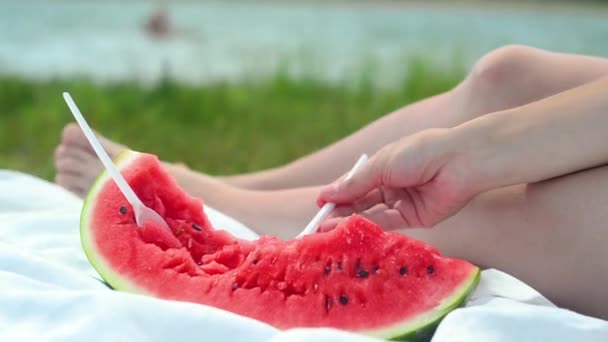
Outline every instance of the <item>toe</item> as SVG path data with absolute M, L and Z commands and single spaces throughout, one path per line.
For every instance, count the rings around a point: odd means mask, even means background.
M 67 149 L 65 145 L 61 144 L 55 148 L 54 155 L 54 160 L 57 161 L 57 160 L 62 158 L 66 155 L 66 151 Z
M 74 123 L 69 123 L 63 128 L 62 135 L 62 145 L 72 146 L 77 145 L 75 146 L 82 145 L 84 143 L 88 144 L 84 135 L 82 131 L 78 125 Z
M 79 126 L 74 123 L 70 123 L 65 126 L 62 133 L 62 145 L 79 147 L 91 153 L 95 153 L 92 148 L 86 137 Z M 96 132 L 94 133 L 107 153 L 113 158 L 121 151 L 127 148 L 108 139 Z

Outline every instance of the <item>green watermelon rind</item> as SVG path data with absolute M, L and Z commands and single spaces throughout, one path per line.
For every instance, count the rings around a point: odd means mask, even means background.
M 402 323 L 398 323 L 386 328 L 365 330 L 358 332 L 367 335 L 391 340 L 404 341 L 428 341 L 443 318 L 449 313 L 460 306 L 464 305 L 476 287 L 480 279 L 480 272 L 478 268 L 473 268 L 467 280 L 457 287 L 452 295 L 444 299 L 441 305 L 428 312 L 422 313 L 413 319 L 408 319 Z M 81 215 L 80 226 L 81 241 L 86 257 L 100 275 L 113 289 L 128 292 L 154 296 L 116 272 L 113 269 L 99 253 L 91 236 L 89 220 L 91 216 L 96 196 L 110 178 L 105 170 L 97 179 L 85 199 Z M 141 153 L 129 150 L 124 150 L 113 159 L 119 170 L 128 167 Z
M 414 319 L 409 319 L 402 323 L 396 323 L 392 327 L 362 331 L 361 333 L 372 336 L 398 341 L 429 341 L 442 319 L 455 309 L 464 305 L 468 300 L 477 286 L 480 280 L 480 272 L 479 268 L 474 268 L 471 273 L 467 281 L 463 282 L 455 291 L 453 295 L 444 299 L 441 305 L 430 311 L 421 314 Z
M 111 177 L 105 170 L 99 175 L 85 199 L 81 214 L 80 225 L 81 243 L 86 256 L 90 263 L 110 287 L 117 290 L 148 295 L 151 295 L 135 284 L 129 281 L 123 276 L 113 271 L 113 269 L 104 259 L 98 251 L 91 236 L 89 227 L 90 227 L 89 221 L 93 209 L 92 205 L 99 192 Z M 123 169 L 129 166 L 132 162 L 136 160 L 140 153 L 129 150 L 122 150 L 114 159 L 114 163 L 119 170 Z

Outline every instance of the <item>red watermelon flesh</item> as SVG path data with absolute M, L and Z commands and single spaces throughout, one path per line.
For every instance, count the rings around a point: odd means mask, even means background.
M 164 170 L 155 156 L 128 151 L 120 155 L 116 162 L 126 179 L 143 202 L 158 212 L 170 226 L 171 232 L 149 223 L 138 229 L 131 208 L 107 174 L 102 174 L 86 199 L 81 218 L 81 232 L 84 249 L 90 261 L 104 279 L 115 289 L 142 293 L 162 298 L 194 302 L 213 306 L 266 322 L 278 328 L 305 327 L 332 327 L 392 338 L 406 335 L 435 324 L 448 312 L 463 302 L 475 286 L 479 276 L 479 269 L 466 261 L 442 257 L 437 250 L 429 245 L 394 232 L 385 232 L 378 226 L 362 217 L 354 215 L 346 219 L 333 231 L 287 241 L 265 236 L 256 241 L 241 240 L 222 230 L 215 230 L 203 211 L 202 201 L 186 194 Z

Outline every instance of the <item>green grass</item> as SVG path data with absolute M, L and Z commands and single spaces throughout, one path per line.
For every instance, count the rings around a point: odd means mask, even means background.
M 376 87 L 369 72 L 362 72 L 357 80 L 332 83 L 315 76 L 291 77 L 286 71 L 278 70 L 274 75 L 261 79 L 245 78 L 239 82 L 187 85 L 167 79 L 153 85 L 143 85 L 135 82 L 100 84 L 87 79 L 33 80 L 0 74 L 0 168 L 19 170 L 49 179 L 54 177 L 53 151 L 59 140 L 62 127 L 73 120 L 60 94 L 69 90 L 93 128 L 101 133 L 134 149 L 153 153 L 168 161 L 181 161 L 193 168 L 214 174 L 224 174 L 248 171 L 279 165 L 333 142 L 388 112 L 419 99 L 444 91 L 454 86 L 464 76 L 463 68 L 437 68 L 416 58 L 407 63 L 406 71 L 397 87 Z

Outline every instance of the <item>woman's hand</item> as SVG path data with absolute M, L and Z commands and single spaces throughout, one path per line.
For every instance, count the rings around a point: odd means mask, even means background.
M 318 200 L 320 206 L 326 202 L 333 202 L 338 205 L 330 217 L 319 226 L 321 231 L 331 230 L 342 217 L 356 212 L 362 214 L 388 230 L 409 227 L 430 227 L 459 211 L 479 191 L 472 184 L 473 159 L 468 153 L 467 145 L 471 137 L 462 140 L 449 129 L 437 129 L 425 131 L 402 139 L 379 150 L 348 182 L 343 178 L 323 188 Z
M 338 222 L 337 218 L 359 212 L 387 229 L 410 227 L 429 227 L 453 215 L 478 193 L 508 185 L 534 183 L 608 163 L 608 79 L 604 77 L 593 82 L 521 107 L 485 115 L 453 128 L 424 131 L 405 138 L 382 149 L 349 181 L 340 180 L 322 189 L 318 203 L 333 202 L 339 204 L 333 216 L 321 225 L 320 230 L 329 230 Z

